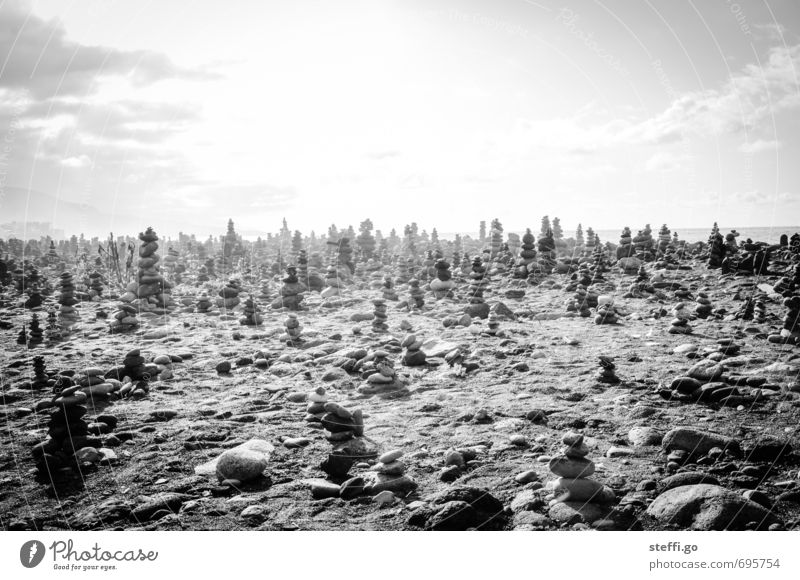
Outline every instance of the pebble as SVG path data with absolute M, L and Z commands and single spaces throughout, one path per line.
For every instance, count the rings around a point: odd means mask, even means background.
M 537 473 L 533 470 L 528 470 L 523 472 L 516 475 L 514 479 L 517 483 L 524 484 L 539 481 L 539 477 Z
M 397 499 L 394 493 L 385 489 L 374 496 L 373 501 L 375 503 L 380 507 L 386 507 L 392 505 Z

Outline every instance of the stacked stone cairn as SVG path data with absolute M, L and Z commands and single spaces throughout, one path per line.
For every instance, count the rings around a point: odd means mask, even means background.
M 630 228 L 626 226 L 623 230 L 619 241 L 619 245 L 616 251 L 616 255 L 617 259 L 628 258 L 634 256 L 635 254 L 634 246 L 632 244 L 632 236 Z
M 760 297 L 756 299 L 754 310 L 754 316 L 753 320 L 757 323 L 762 323 L 766 322 L 767 315 L 767 311 L 765 303 L 763 298 Z
M 387 351 L 378 350 L 364 358 L 361 376 L 367 383 L 358 388 L 358 392 L 365 395 L 377 395 L 383 398 L 390 398 L 406 396 L 409 392 L 406 379 L 398 375 Z
M 47 387 L 50 385 L 48 376 L 46 370 L 46 365 L 44 356 L 38 355 L 32 358 L 32 362 L 33 378 L 31 382 L 31 387 L 34 389 L 39 389 Z
M 472 263 L 472 270 L 469 275 L 468 286 L 469 305 L 466 308 L 465 312 L 472 318 L 478 318 L 487 319 L 491 308 L 485 303 L 484 293 L 489 287 L 489 282 L 486 268 L 479 256 L 476 256 Z
M 711 314 L 713 310 L 713 306 L 708 296 L 705 292 L 699 292 L 695 300 L 696 304 L 694 311 L 694 314 L 697 318 L 704 319 L 708 318 Z
M 593 295 L 590 295 L 586 286 L 580 283 L 575 289 L 575 293 L 571 299 L 567 302 L 567 312 L 577 312 L 582 317 L 587 318 L 591 316 L 591 299 Z M 596 296 L 594 296 L 595 303 L 596 305 Z
M 692 334 L 692 328 L 689 324 L 689 322 L 692 318 L 692 313 L 685 303 L 679 302 L 672 309 L 671 314 L 673 317 L 670 323 L 670 328 L 668 329 L 668 333 L 673 334 Z
M 295 313 L 289 313 L 284 321 L 285 333 L 280 336 L 280 340 L 284 341 L 290 346 L 303 341 L 301 337 L 303 328 L 300 323 Z
M 45 334 L 48 342 L 55 342 L 61 340 L 63 337 L 62 331 L 59 324 L 57 315 L 55 310 L 49 310 L 47 318 L 47 325 Z
M 398 301 L 399 299 L 397 293 L 394 288 L 394 282 L 390 276 L 385 276 L 383 280 L 382 289 L 382 296 L 385 301 Z
M 734 315 L 734 320 L 743 320 L 748 321 L 753 320 L 754 316 L 755 304 L 755 300 L 752 296 L 747 296 L 740 307 Z
M 594 320 L 595 324 L 601 325 L 606 324 L 617 324 L 620 315 L 614 306 L 613 300 L 608 300 L 608 301 L 598 305 Z
M 424 296 L 424 291 L 420 286 L 420 281 L 415 278 L 408 281 L 409 291 L 409 297 L 408 304 L 410 309 L 422 309 L 425 303 Z
M 792 344 L 796 345 L 800 344 L 800 295 L 794 295 L 783 299 L 783 306 L 788 310 L 783 319 L 782 328 L 778 334 L 773 334 L 768 336 L 769 342 L 780 344 Z
M 612 358 L 607 356 L 600 356 L 599 361 L 600 369 L 596 378 L 598 382 L 605 384 L 616 384 L 620 383 L 620 379 L 615 373 L 616 366 Z
M 426 355 L 424 351 L 422 351 L 423 340 L 419 338 L 414 334 L 408 334 L 401 343 L 401 347 L 406 349 L 403 355 L 403 364 L 407 366 L 422 366 L 426 365 Z
M 142 244 L 139 248 L 139 257 L 136 283 L 128 289 L 142 302 L 152 304 L 165 309 L 173 304 L 169 293 L 171 286 L 160 273 L 158 264 L 160 257 L 156 252 L 159 246 L 157 242 L 159 238 L 152 228 L 148 227 L 146 231 L 138 236 Z M 130 302 L 134 296 L 128 295 L 124 301 Z
M 341 291 L 344 285 L 341 276 L 341 272 L 338 266 L 333 262 L 331 262 L 326 271 L 325 280 L 326 288 L 321 293 L 321 297 L 324 299 L 337 297 L 341 295 Z
M 595 463 L 587 458 L 589 451 L 582 434 L 572 432 L 568 432 L 560 439 L 564 445 L 559 454 L 553 457 L 549 463 L 549 470 L 558 477 L 546 485 L 547 490 L 553 493 L 550 510 L 551 518 L 560 511 L 555 505 L 562 502 L 569 508 L 580 513 L 599 511 L 586 504 L 594 504 L 596 509 L 598 504 L 607 504 L 614 501 L 615 495 L 611 489 L 596 481 L 588 478 L 595 473 Z
M 248 297 L 245 301 L 243 308 L 243 316 L 239 319 L 240 325 L 257 326 L 262 324 L 264 319 L 255 301 L 252 297 Z
M 373 312 L 372 329 L 374 333 L 383 333 L 388 332 L 387 319 L 388 321 L 387 309 L 386 302 L 382 299 L 376 299 L 372 301 L 374 308 Z
M 201 265 L 198 271 L 197 281 L 201 283 L 210 281 L 210 279 L 207 267 L 205 265 Z
M 198 313 L 208 313 L 213 307 L 213 303 L 207 292 L 203 291 L 197 298 L 196 308 Z
M 218 292 L 219 297 L 216 301 L 217 306 L 222 310 L 232 310 L 240 304 L 239 294 L 243 291 L 239 280 L 235 278 L 231 278 Z
M 305 286 L 299 282 L 295 266 L 288 266 L 286 270 L 288 275 L 283 279 L 283 285 L 280 291 L 280 295 L 271 305 L 271 309 L 279 309 L 284 307 L 290 310 L 300 310 L 305 290 Z
M 174 279 L 179 261 L 180 256 L 179 252 L 171 247 L 169 247 L 167 251 L 167 255 L 163 258 L 164 269 L 171 278 Z
M 79 314 L 75 306 L 79 301 L 75 296 L 75 287 L 73 281 L 73 276 L 68 271 L 61 274 L 59 279 L 60 293 L 57 300 L 60 305 L 58 322 L 63 333 L 67 334 L 71 332 L 80 320 Z
M 537 255 L 535 243 L 535 238 L 529 227 L 522 237 L 520 253 L 515 272 L 515 276 L 519 278 L 527 278 L 535 268 L 535 264 Z
M 453 289 L 455 286 L 450 269 L 450 264 L 441 257 L 434 263 L 435 277 L 430 283 L 430 287 L 433 292 L 436 299 L 449 298 L 453 298 Z
M 99 272 L 95 271 L 88 275 L 90 280 L 89 287 L 89 295 L 94 298 L 95 297 L 100 297 L 104 290 L 102 275 Z
M 40 344 L 44 341 L 44 332 L 40 325 L 40 322 L 37 314 L 33 313 L 29 326 L 28 337 L 27 341 L 29 346 L 34 346 Z

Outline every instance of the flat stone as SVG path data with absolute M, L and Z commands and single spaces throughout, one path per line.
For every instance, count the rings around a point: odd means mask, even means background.
M 628 434 L 628 440 L 634 447 L 653 446 L 660 446 L 664 437 L 663 433 L 651 427 L 633 427 Z
M 570 524 L 581 523 L 590 524 L 606 516 L 609 510 L 597 504 L 578 501 L 555 502 L 548 510 L 548 515 L 551 520 L 559 523 Z
M 706 455 L 709 451 L 715 447 L 725 450 L 729 450 L 735 453 L 740 453 L 740 448 L 739 444 L 735 439 L 722 435 L 710 432 L 706 432 L 691 428 L 685 427 L 678 427 L 668 432 L 664 437 L 662 442 L 662 446 L 665 451 L 680 450 L 684 450 L 692 456 L 699 456 Z
M 555 456 L 549 462 L 549 468 L 551 472 L 558 476 L 568 478 L 585 478 L 591 476 L 595 471 L 595 466 L 594 462 L 583 457 L 577 457 Z
M 272 445 L 266 441 L 259 439 L 252 439 L 226 451 L 217 458 L 195 467 L 194 471 L 198 475 L 210 475 L 218 473 L 217 467 L 220 460 L 224 454 L 234 451 L 249 451 L 254 452 L 263 457 L 264 467 L 274 449 Z M 250 456 L 254 462 L 255 457 Z M 238 479 L 238 477 L 232 477 Z

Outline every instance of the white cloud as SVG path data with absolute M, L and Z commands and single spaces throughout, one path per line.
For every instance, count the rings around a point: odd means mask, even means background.
M 738 148 L 738 150 L 744 153 L 752 154 L 767 151 L 772 151 L 780 148 L 780 142 L 776 140 L 768 140 L 756 139 L 755 141 L 743 143 Z
M 666 151 L 658 151 L 651 157 L 647 161 L 644 168 L 648 171 L 674 171 L 679 169 L 683 166 L 683 162 L 687 159 L 685 156 Z
M 80 168 L 87 167 L 91 166 L 92 162 L 90 158 L 84 154 L 77 157 L 71 157 L 62 159 L 61 164 L 66 167 L 73 168 Z

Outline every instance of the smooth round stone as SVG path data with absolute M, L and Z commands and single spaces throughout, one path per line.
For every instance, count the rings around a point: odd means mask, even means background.
M 623 447 L 611 446 L 606 453 L 606 457 L 610 458 L 619 457 L 623 457 L 633 455 L 633 450 L 628 448 Z
M 380 507 L 384 507 L 392 505 L 396 501 L 396 497 L 394 493 L 388 490 L 384 490 L 374 496 L 373 501 L 375 503 Z
M 451 451 L 446 454 L 445 459 L 445 466 L 453 465 L 459 467 L 464 467 L 466 463 L 465 459 L 463 455 L 457 451 Z
M 308 400 L 315 403 L 328 403 L 328 398 L 325 394 L 321 394 L 315 391 L 308 395 Z
M 289 449 L 300 448 L 307 446 L 311 443 L 310 439 L 300 437 L 298 438 L 288 438 L 283 441 L 283 446 Z
M 569 446 L 562 449 L 561 453 L 569 457 L 578 458 L 582 458 L 586 456 L 590 451 L 588 447 L 584 442 L 579 445 L 575 446 Z
M 232 367 L 231 363 L 228 361 L 223 361 L 216 365 L 215 369 L 219 374 L 229 373 Z
M 528 470 L 515 476 L 515 481 L 521 484 L 525 484 L 538 481 L 539 477 L 537 473 L 533 470 Z
M 387 464 L 382 463 L 378 463 L 371 467 L 370 470 L 383 474 L 388 475 L 402 475 L 405 471 L 405 464 L 398 460 L 396 460 Z
M 341 487 L 337 484 L 324 480 L 317 480 L 311 483 L 311 491 L 313 499 L 323 499 L 333 497 L 339 497 Z
M 369 376 L 367 380 L 368 384 L 388 384 L 394 382 L 394 377 L 385 375 L 380 373 L 376 373 Z
M 268 463 L 263 453 L 247 449 L 231 449 L 222 453 L 216 466 L 216 471 L 217 475 L 220 480 L 229 479 L 237 479 L 241 481 L 248 481 L 254 479 L 262 474 Z
M 585 478 L 591 476 L 595 471 L 595 466 L 594 462 L 583 457 L 579 457 L 556 456 L 551 459 L 548 466 L 551 472 L 561 477 L 568 478 Z
M 601 483 L 595 480 L 579 478 L 565 478 L 561 477 L 556 480 L 548 484 L 548 488 L 557 496 L 564 495 L 562 501 L 572 501 L 576 502 L 587 501 L 603 502 L 608 501 L 614 497 L 613 491 L 607 488 Z
M 401 449 L 396 449 L 383 454 L 378 458 L 378 462 L 385 464 L 389 464 L 397 460 L 405 454 Z
M 324 406 L 325 411 L 332 413 L 341 418 L 346 419 L 352 419 L 352 413 L 337 403 L 333 402 L 327 402 Z
M 560 523 L 585 523 L 590 524 L 604 517 L 606 512 L 601 507 L 591 503 L 584 503 L 579 501 L 556 502 L 549 508 L 548 515 L 553 521 Z
M 529 442 L 527 438 L 523 435 L 519 434 L 516 434 L 511 436 L 509 440 L 511 444 L 520 447 L 525 447 L 529 446 Z
M 584 441 L 584 436 L 585 435 L 573 432 L 568 432 L 562 436 L 561 440 L 563 444 L 569 447 L 575 446 L 576 447 L 582 445 Z

